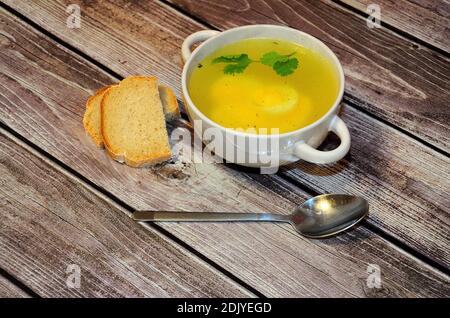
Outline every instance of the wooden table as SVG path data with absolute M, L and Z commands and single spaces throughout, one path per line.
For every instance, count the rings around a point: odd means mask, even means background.
M 447 1 L 437 0 L 242 1 L 206 0 L 147 1 L 3 0 L 1 12 L 0 179 L 0 296 L 82 297 L 86 296 L 215 297 L 450 297 L 450 234 L 450 128 L 450 6 Z M 180 46 L 185 36 L 202 29 L 226 29 L 239 25 L 257 23 L 285 24 L 311 34 L 322 40 L 336 52 L 344 67 L 347 81 L 342 116 L 352 133 L 351 152 L 337 164 L 323 166 L 299 162 L 282 168 L 276 175 L 264 175 L 229 164 L 168 164 L 158 168 L 134 169 L 115 162 L 89 140 L 81 124 L 86 100 L 96 89 L 132 74 L 153 74 L 172 87 L 180 98 Z M 300 236 L 287 225 L 247 223 L 202 224 L 162 223 L 139 224 L 132 221 L 129 214 L 136 209 L 159 209 L 197 211 L 240 211 L 288 213 L 295 205 L 309 197 L 326 192 L 340 192 L 361 195 L 371 203 L 370 216 L 361 226 L 331 239 L 311 240 Z M 373 2 L 381 8 L 381 28 L 368 28 L 366 7 Z M 79 4 L 81 11 L 81 28 L 67 28 L 68 5 Z M 70 264 L 80 267 L 80 288 L 68 283 L 74 273 Z M 336 146 L 336 138 L 329 137 L 322 148 L 329 149 Z M 189 126 L 185 116 L 175 126 Z

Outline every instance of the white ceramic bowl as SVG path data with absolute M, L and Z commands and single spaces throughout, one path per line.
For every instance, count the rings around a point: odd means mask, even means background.
M 230 162 L 252 167 L 261 167 L 263 162 L 267 162 L 267 155 L 279 157 L 277 165 L 282 165 L 302 159 L 309 162 L 323 164 L 338 161 L 346 155 L 350 147 L 350 134 L 345 124 L 338 116 L 344 89 L 344 75 L 342 67 L 337 57 L 323 42 L 308 34 L 288 27 L 272 25 L 250 25 L 235 28 L 222 32 L 211 30 L 199 31 L 187 37 L 182 44 L 182 57 L 185 63 L 182 75 L 182 89 L 188 114 L 191 121 L 201 121 L 201 129 L 194 130 L 203 141 L 203 133 L 209 128 L 215 128 L 226 134 L 221 149 L 215 149 L 216 154 Z M 211 120 L 202 113 L 191 100 L 188 89 L 188 82 L 193 71 L 202 60 L 217 49 L 231 43 L 244 39 L 261 37 L 279 39 L 290 41 L 317 52 L 330 61 L 335 68 L 339 79 L 339 91 L 335 101 L 327 113 L 315 122 L 303 128 L 283 134 L 261 135 L 244 133 L 223 127 Z M 243 138 L 248 142 L 276 142 L 279 146 L 266 149 L 258 150 L 251 155 L 259 157 L 257 161 L 247 159 L 249 150 L 240 143 L 236 142 L 237 138 Z M 340 139 L 340 144 L 336 149 L 329 151 L 321 151 L 316 149 L 326 137 L 329 131 L 333 131 Z M 192 52 L 191 48 L 194 44 L 205 41 Z M 236 160 L 236 153 L 241 160 Z

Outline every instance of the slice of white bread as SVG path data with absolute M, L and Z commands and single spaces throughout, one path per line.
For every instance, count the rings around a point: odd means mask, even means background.
M 157 79 L 155 77 L 131 76 L 121 81 L 119 85 L 114 86 L 106 90 L 101 101 L 101 130 L 105 147 L 113 159 L 134 167 L 139 167 L 158 163 L 170 159 L 171 153 L 162 104 L 159 96 Z
M 86 110 L 83 119 L 83 124 L 87 133 L 98 147 L 103 147 L 104 145 L 101 131 L 100 112 L 100 104 L 106 90 L 114 85 L 109 85 L 99 90 L 92 96 L 88 100 L 86 104 Z M 180 113 L 176 97 L 173 91 L 170 87 L 163 85 L 159 85 L 158 88 L 166 120 L 169 121 L 174 120 L 180 117 Z

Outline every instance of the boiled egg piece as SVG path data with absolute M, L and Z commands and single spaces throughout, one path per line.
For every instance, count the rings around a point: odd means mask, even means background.
M 299 97 L 297 91 L 292 87 L 288 85 L 266 85 L 262 87 L 259 87 L 253 91 L 252 98 L 254 105 L 266 112 L 274 114 L 286 112 L 291 110 L 298 105 L 299 101 Z

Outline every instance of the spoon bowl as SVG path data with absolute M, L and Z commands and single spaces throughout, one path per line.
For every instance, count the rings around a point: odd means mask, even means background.
M 350 195 L 338 194 L 324 194 L 312 198 L 306 201 L 295 210 L 290 216 L 290 223 L 301 234 L 308 237 L 321 238 L 333 235 L 346 230 L 354 225 L 364 218 L 368 214 L 369 208 L 367 201 L 360 197 Z

